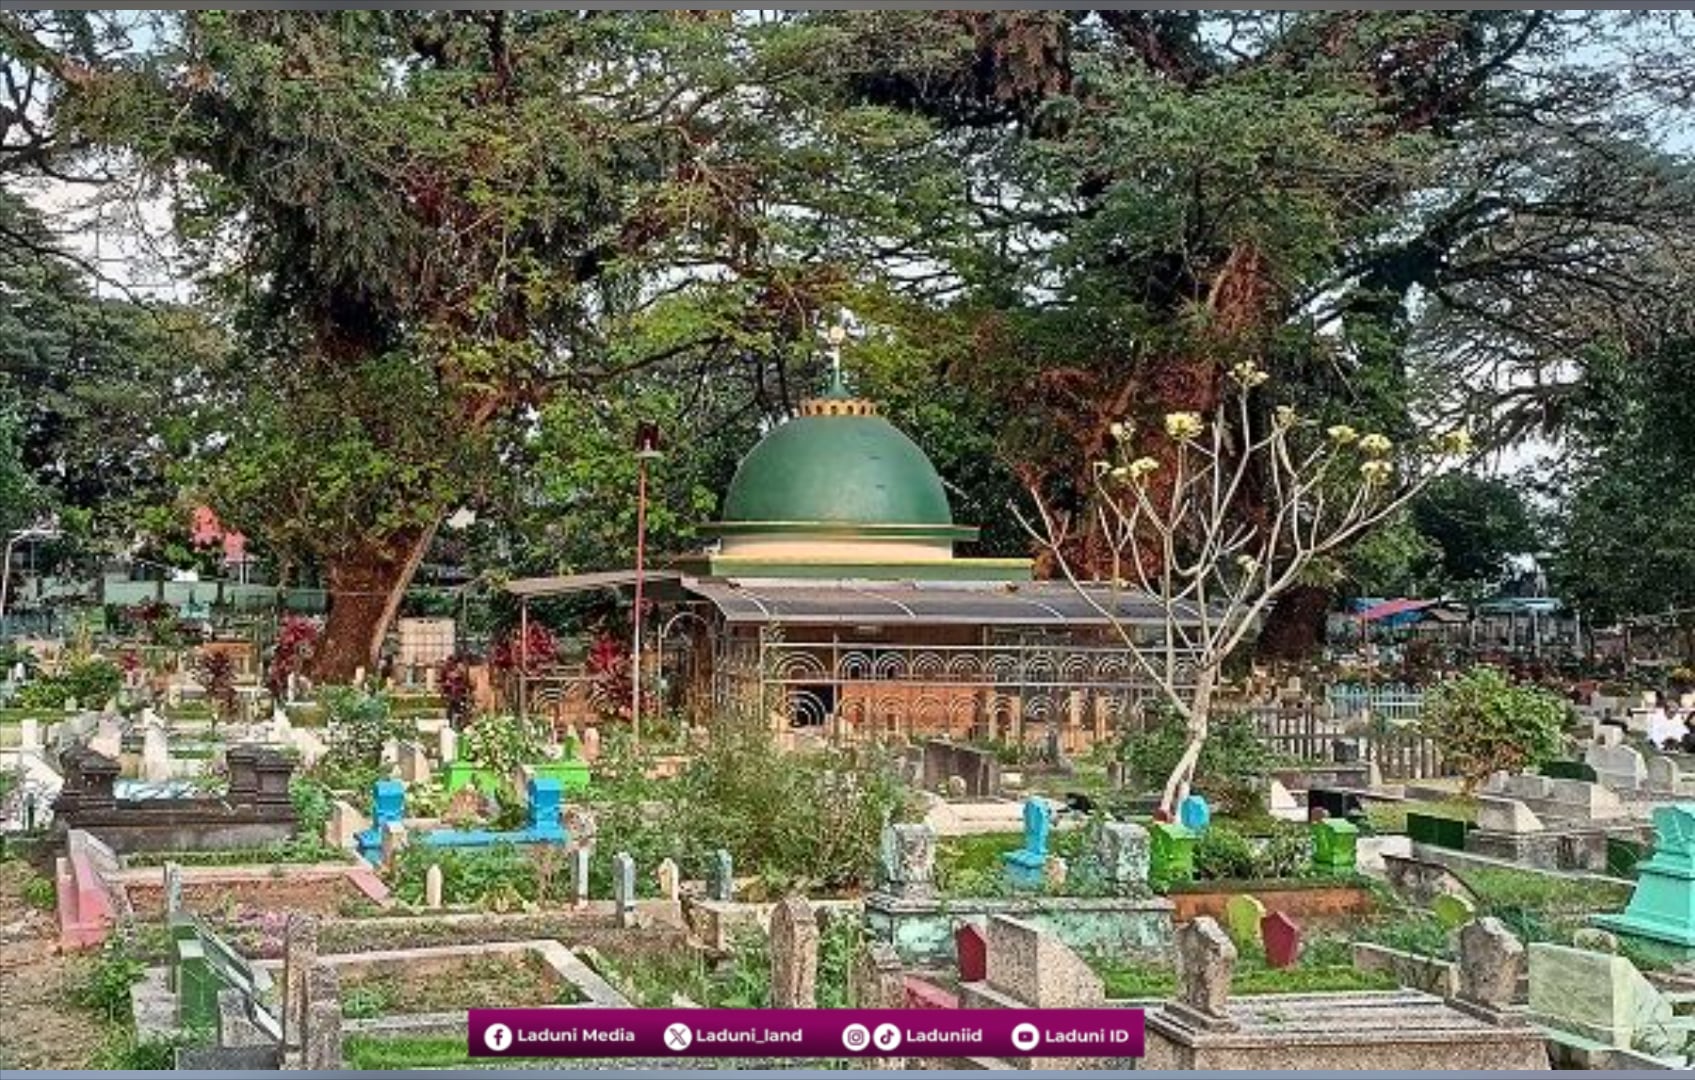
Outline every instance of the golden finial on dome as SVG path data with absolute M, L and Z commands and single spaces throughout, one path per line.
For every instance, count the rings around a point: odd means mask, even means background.
M 849 335 L 845 312 L 825 332 L 831 366 L 830 386 L 822 397 L 803 400 L 799 411 L 801 416 L 871 416 L 877 413 L 875 402 L 851 396 L 845 386 L 842 364 L 843 346 Z

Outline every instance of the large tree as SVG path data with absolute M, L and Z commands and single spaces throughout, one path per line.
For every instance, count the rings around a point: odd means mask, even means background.
M 1695 193 L 1651 140 L 1655 116 L 1689 115 L 1687 18 L 1519 11 L 1384 13 L 1090 12 L 1064 13 L 901 13 L 861 22 L 875 64 L 855 82 L 866 97 L 925 114 L 951 132 L 968 176 L 982 243 L 958 268 L 958 305 L 979 310 L 975 355 L 952 372 L 1016 418 L 1003 429 L 1003 450 L 1031 483 L 1079 509 L 1093 497 L 1085 467 L 1111 445 L 1111 425 L 1182 408 L 1210 412 L 1220 391 L 1216 371 L 1246 357 L 1267 366 L 1308 412 L 1367 417 L 1393 434 L 1410 433 L 1432 408 L 1450 409 L 1487 436 L 1508 440 L 1555 416 L 1559 393 L 1546 376 L 1568 369 L 1575 348 L 1614 339 L 1695 267 L 1688 227 Z M 1069 537 L 1072 566 L 1103 573 L 1112 547 L 1087 528 Z M 1279 604 L 1316 610 L 1298 588 Z
M 679 14 L 483 13 L 207 14 L 185 12 L 142 53 L 68 83 L 55 105 L 59 128 L 133 156 L 173 201 L 177 233 L 205 287 L 236 315 L 245 353 L 236 379 L 205 395 L 193 477 L 221 516 L 285 557 L 321 566 L 331 603 L 316 674 L 338 680 L 373 662 L 383 632 L 446 513 L 492 488 L 541 407 L 671 360 L 782 349 L 808 333 L 816 311 L 869 253 L 843 223 L 865 223 L 864 234 L 898 244 L 904 220 L 923 218 L 925 201 L 902 200 L 886 185 L 923 164 L 925 126 L 877 108 L 839 108 L 818 93 L 805 60 L 830 47 L 831 29 Z M 878 155 L 881 183 L 872 183 L 849 149 Z

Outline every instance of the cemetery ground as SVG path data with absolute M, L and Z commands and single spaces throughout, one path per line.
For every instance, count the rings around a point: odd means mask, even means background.
M 1680 894 L 1695 813 L 1680 805 L 1676 763 L 1575 714 L 1564 759 L 1490 777 L 1468 794 L 1454 775 L 1384 778 L 1352 734 L 1325 740 L 1321 758 L 1226 735 L 1241 756 L 1211 763 L 1172 821 L 1155 814 L 1147 776 L 1124 764 L 1152 745 L 1139 734 L 1071 761 L 1031 748 L 953 742 L 786 749 L 758 724 L 685 729 L 640 749 L 613 731 L 549 731 L 490 716 L 481 736 L 453 729 L 423 701 L 399 711 L 385 694 L 326 690 L 313 706 L 216 729 L 192 708 L 20 719 L 12 753 L 62 769 L 51 829 L 14 830 L 0 874 L 6 897 L 4 1064 L 13 1068 L 303 1061 L 362 1068 L 465 1065 L 464 1010 L 486 1005 L 761 1008 L 786 1006 L 950 1008 L 1079 1005 L 1146 1007 L 1166 1062 L 1273 1061 L 1298 1043 L 1311 1067 L 1407 1053 L 1424 1037 L 1466 1062 L 1551 1054 L 1595 1066 L 1681 1060 L 1691 966 L 1663 912 Z M 1550 1004 L 1548 987 L 1611 987 L 1631 1000 Z M 1639 1029 L 1607 1029 L 1602 1016 L 1651 1016 Z M 992 779 L 977 792 L 935 763 Z

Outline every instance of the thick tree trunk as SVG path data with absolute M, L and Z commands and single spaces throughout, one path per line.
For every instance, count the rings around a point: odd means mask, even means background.
M 383 640 L 399 609 L 399 605 L 435 533 L 434 525 L 392 536 L 386 543 L 372 545 L 328 562 L 326 569 L 329 608 L 325 628 L 313 655 L 309 674 L 316 683 L 351 684 L 361 668 L 368 674 L 375 674 Z
M 1257 642 L 1256 653 L 1261 661 L 1298 661 L 1308 659 L 1317 653 L 1323 642 L 1326 621 L 1331 599 L 1329 591 L 1319 586 L 1305 585 L 1295 587 L 1278 598 L 1268 615 Z
M 1161 808 L 1168 814 L 1175 814 L 1177 806 L 1190 792 L 1199 758 L 1209 734 L 1211 698 L 1217 679 L 1216 669 L 1205 668 L 1198 672 L 1193 696 L 1187 707 L 1187 740 L 1184 752 L 1167 781 L 1162 793 Z

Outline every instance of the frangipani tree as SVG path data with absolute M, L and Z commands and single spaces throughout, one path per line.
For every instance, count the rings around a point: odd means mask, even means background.
M 1277 598 L 1298 583 L 1316 560 L 1329 556 L 1394 514 L 1442 471 L 1471 452 L 1468 432 L 1453 429 L 1419 446 L 1398 446 L 1384 434 L 1304 419 L 1292 406 L 1277 406 L 1268 416 L 1255 407 L 1268 374 L 1250 361 L 1230 368 L 1214 415 L 1183 411 L 1165 414 L 1161 429 L 1143 432 L 1127 422 L 1113 425 L 1114 449 L 1109 459 L 1093 462 L 1093 497 L 1087 511 L 1107 545 L 1113 574 L 1110 603 L 1084 584 L 1065 555 L 1068 537 L 1081 523 L 1033 491 L 1041 522 L 1025 523 L 1077 590 L 1113 627 L 1138 668 L 1186 723 L 1186 749 L 1164 786 L 1161 805 L 1169 811 L 1187 792 L 1209 730 L 1210 715 L 1223 663 L 1254 631 Z M 1164 632 L 1156 642 L 1143 641 L 1119 614 L 1116 592 L 1132 588 L 1145 592 L 1161 611 Z

